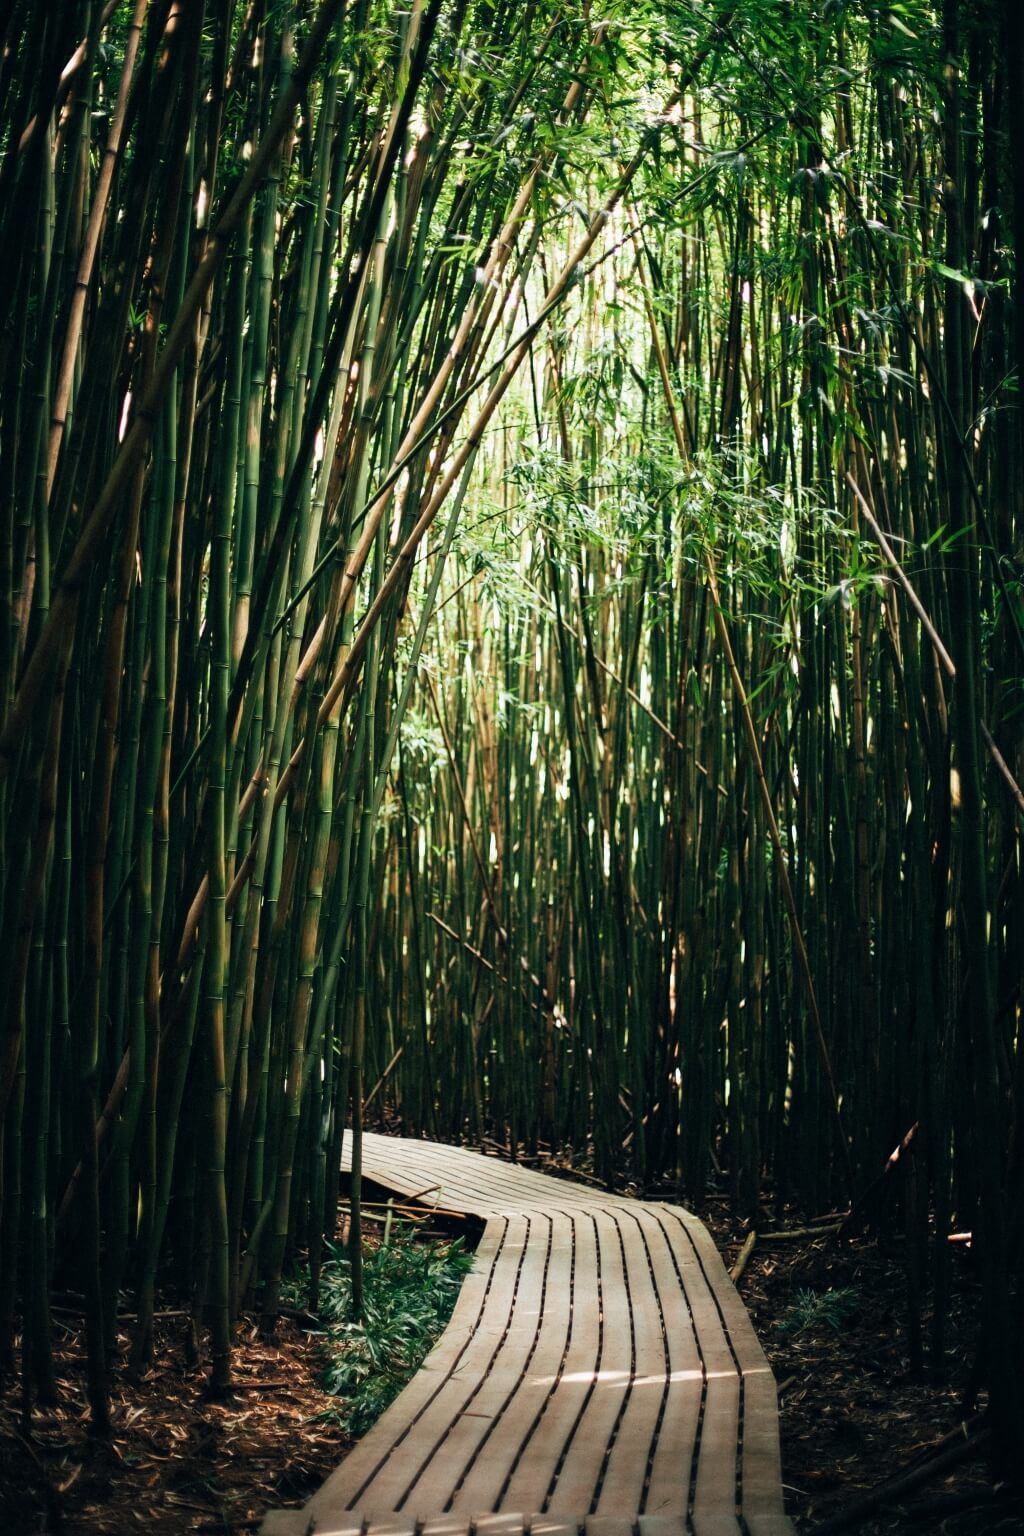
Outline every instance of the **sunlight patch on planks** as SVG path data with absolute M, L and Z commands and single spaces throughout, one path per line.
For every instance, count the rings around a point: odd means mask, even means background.
M 448 1327 L 418 1374 L 302 1510 L 272 1512 L 264 1520 L 260 1536 L 686 1536 L 785 1536 L 793 1530 L 783 1510 L 775 1384 L 744 1307 L 703 1224 L 681 1208 L 629 1199 L 463 1149 L 366 1133 L 363 1151 L 363 1175 L 422 1206 L 482 1217 L 486 1228 Z

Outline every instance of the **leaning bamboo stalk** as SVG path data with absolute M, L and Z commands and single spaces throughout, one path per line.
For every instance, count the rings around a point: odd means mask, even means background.
M 30 713 L 46 683 L 64 636 L 73 632 L 80 594 L 87 572 L 98 555 L 120 504 L 120 496 L 148 445 L 158 406 L 193 335 L 194 323 L 249 204 L 292 121 L 294 109 L 313 74 L 329 32 L 345 0 L 324 0 L 311 30 L 306 47 L 235 192 L 209 232 L 203 254 L 172 323 L 151 378 L 136 404 L 133 418 L 104 483 L 85 519 L 58 583 L 49 613 L 32 651 L 0 736 L 0 778 L 6 775 Z
M 873 534 L 885 559 L 894 571 L 932 646 L 939 662 L 950 679 L 956 678 L 956 667 L 946 647 L 881 528 L 877 522 L 859 486 L 848 471 L 845 479 L 856 497 L 862 514 Z M 1007 786 L 1019 810 L 1024 814 L 1024 793 L 1001 753 L 985 722 L 980 720 L 979 729 L 993 762 Z
M 62 442 L 66 426 L 86 305 L 92 285 L 94 269 L 106 219 L 116 166 L 120 157 L 130 88 L 149 0 L 137 0 L 129 28 L 115 107 L 94 193 L 86 236 L 77 271 L 65 332 L 52 407 L 46 471 L 47 495 L 52 492 Z

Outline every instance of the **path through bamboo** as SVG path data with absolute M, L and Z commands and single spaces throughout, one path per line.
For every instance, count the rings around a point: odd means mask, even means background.
M 783 1511 L 774 1380 L 747 1315 L 703 1223 L 677 1207 L 628 1199 L 462 1149 L 367 1133 L 364 1138 L 363 1175 L 418 1203 L 485 1218 L 485 1231 L 448 1328 L 416 1377 L 302 1510 L 273 1512 L 264 1519 L 261 1536 L 529 1536 L 742 1536 L 785 1536 L 792 1528 Z

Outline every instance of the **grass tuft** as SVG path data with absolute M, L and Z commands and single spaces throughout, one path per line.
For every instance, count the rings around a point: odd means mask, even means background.
M 859 1298 L 856 1290 L 850 1287 L 841 1287 L 821 1292 L 805 1289 L 799 1290 L 793 1303 L 775 1325 L 780 1332 L 797 1333 L 817 1330 L 826 1325 L 838 1332 L 857 1315 L 859 1308 Z

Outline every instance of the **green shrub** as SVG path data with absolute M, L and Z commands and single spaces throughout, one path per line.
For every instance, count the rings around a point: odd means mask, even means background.
M 397 1227 L 388 1242 L 364 1252 L 364 1316 L 358 1321 L 352 1319 L 350 1262 L 343 1249 L 331 1245 L 321 1276 L 321 1315 L 325 1324 L 323 1339 L 325 1389 L 346 1401 L 329 1415 L 355 1436 L 363 1436 L 419 1367 L 447 1324 L 472 1259 L 461 1238 L 442 1244 L 421 1240 Z

